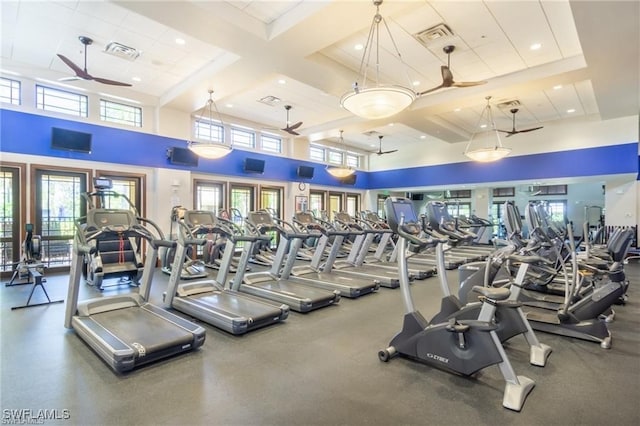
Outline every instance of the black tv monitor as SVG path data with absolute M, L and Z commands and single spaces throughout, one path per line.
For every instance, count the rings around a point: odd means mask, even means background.
M 52 126 L 51 143 L 51 148 L 53 149 L 86 153 L 91 153 L 92 145 L 92 134 L 71 130 L 53 127 Z
M 355 185 L 357 176 L 355 173 L 352 174 L 343 178 L 340 178 L 339 180 L 342 184 L 349 185 Z
M 244 161 L 244 172 L 249 173 L 264 174 L 265 161 L 260 159 L 246 158 Z
M 167 151 L 169 161 L 171 164 L 192 167 L 198 167 L 199 156 L 189 149 L 188 148 L 172 147 Z
M 302 166 L 298 166 L 297 171 L 297 176 L 302 179 L 312 179 L 314 175 L 314 167 L 306 166 L 300 165 Z

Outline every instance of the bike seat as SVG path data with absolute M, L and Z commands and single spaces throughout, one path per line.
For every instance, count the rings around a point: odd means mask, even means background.
M 493 300 L 504 300 L 508 298 L 512 292 L 507 288 L 498 288 L 478 286 L 473 286 L 472 290 L 477 293 L 478 293 L 487 298 Z

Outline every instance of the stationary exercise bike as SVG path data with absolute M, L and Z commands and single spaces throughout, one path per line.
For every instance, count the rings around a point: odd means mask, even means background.
M 494 252 L 487 261 L 482 263 L 477 270 L 460 282 L 460 291 L 464 296 L 459 298 L 451 294 L 446 273 L 438 273 L 440 285 L 443 295 L 440 311 L 431 319 L 430 324 L 446 322 L 452 319 L 465 320 L 478 319 L 483 307 L 483 302 L 467 302 L 468 293 L 476 292 L 475 287 L 490 286 L 499 271 L 499 265 L 507 259 L 512 259 L 513 246 L 508 246 Z M 539 342 L 521 307 L 521 303 L 516 300 L 501 300 L 496 303 L 493 321 L 497 327 L 495 331 L 501 343 L 521 334 L 525 339 L 530 348 L 530 364 L 538 366 L 545 366 L 546 361 L 552 350 L 549 346 Z M 436 258 L 438 266 L 438 271 L 445 271 L 445 263 L 443 246 L 446 240 L 440 240 L 436 247 Z M 524 274 L 519 274 L 513 284 L 522 285 Z M 528 263 L 543 261 L 545 260 L 538 257 L 530 257 Z M 525 264 L 522 257 L 518 257 L 523 269 Z
M 493 322 L 496 304 L 501 300 L 506 300 L 510 294 L 510 290 L 505 288 L 491 288 L 476 286 L 473 290 L 483 296 L 481 312 L 476 320 L 457 320 L 455 317 L 440 323 L 430 323 L 415 309 L 409 285 L 406 250 L 418 251 L 435 246 L 440 242 L 434 239 L 420 237 L 421 229 L 411 201 L 405 198 L 388 197 L 385 201 L 385 211 L 389 225 L 399 236 L 398 242 L 399 246 L 398 264 L 400 276 L 400 287 L 406 312 L 404 317 L 403 328 L 392 340 L 389 347 L 378 352 L 379 360 L 386 362 L 396 356 L 401 355 L 458 374 L 469 376 L 491 365 L 498 365 L 506 383 L 502 404 L 506 408 L 520 412 L 527 396 L 535 385 L 535 381 L 523 376 L 517 376 L 496 333 L 497 326 Z

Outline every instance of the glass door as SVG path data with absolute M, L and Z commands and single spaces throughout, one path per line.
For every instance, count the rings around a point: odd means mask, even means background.
M 80 195 L 87 191 L 87 173 L 62 170 L 51 170 L 35 169 L 35 230 L 40 233 L 42 240 L 42 260 L 46 267 L 69 267 L 71 259 L 70 255 L 75 231 L 75 221 L 86 214 L 86 202 Z
M 15 264 L 20 261 L 22 238 L 20 235 L 20 209 L 21 205 L 20 186 L 20 175 L 24 170 L 18 167 L 14 167 L 2 166 L 0 173 L 0 196 L 2 199 L 2 209 L 0 219 L 0 272 L 11 272 Z

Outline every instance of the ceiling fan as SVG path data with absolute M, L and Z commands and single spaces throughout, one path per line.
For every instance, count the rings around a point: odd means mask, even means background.
M 295 136 L 299 136 L 299 133 L 295 131 L 304 123 L 300 121 L 296 123 L 292 124 L 291 123 L 289 117 L 289 112 L 292 108 L 292 106 L 290 105 L 284 105 L 284 107 L 286 111 L 286 127 L 282 128 L 281 130 Z
M 78 66 L 64 55 L 58 54 L 57 55 L 61 60 L 75 72 L 75 76 L 67 78 L 61 79 L 61 81 L 70 81 L 79 79 L 88 80 L 92 80 L 104 84 L 120 86 L 133 86 L 130 84 L 93 76 L 88 73 L 87 68 L 87 46 L 92 44 L 94 42 L 91 38 L 84 36 L 78 36 L 79 40 L 84 46 L 84 69 Z
M 455 45 L 448 45 L 443 47 L 443 51 L 447 54 L 447 66 L 441 66 L 442 82 L 439 86 L 432 88 L 422 92 L 417 93 L 417 96 L 419 96 L 436 91 L 443 88 L 456 87 L 470 87 L 485 84 L 488 82 L 486 81 L 462 82 L 454 82 L 453 76 L 450 65 L 450 55 L 455 49 Z
M 382 140 L 384 136 L 382 135 L 380 135 L 378 136 L 379 140 L 379 149 L 376 153 L 378 156 L 386 154 L 394 153 L 394 152 L 398 151 L 397 149 L 386 151 L 382 151 Z
M 513 115 L 512 121 L 513 125 L 512 130 L 509 131 L 505 130 L 495 129 L 500 132 L 507 133 L 506 137 L 509 137 L 515 134 L 529 132 L 541 129 L 544 127 L 542 126 L 537 127 L 521 130 L 516 130 L 515 124 L 516 114 L 519 110 L 520 109 L 515 108 L 510 110 L 510 111 Z

